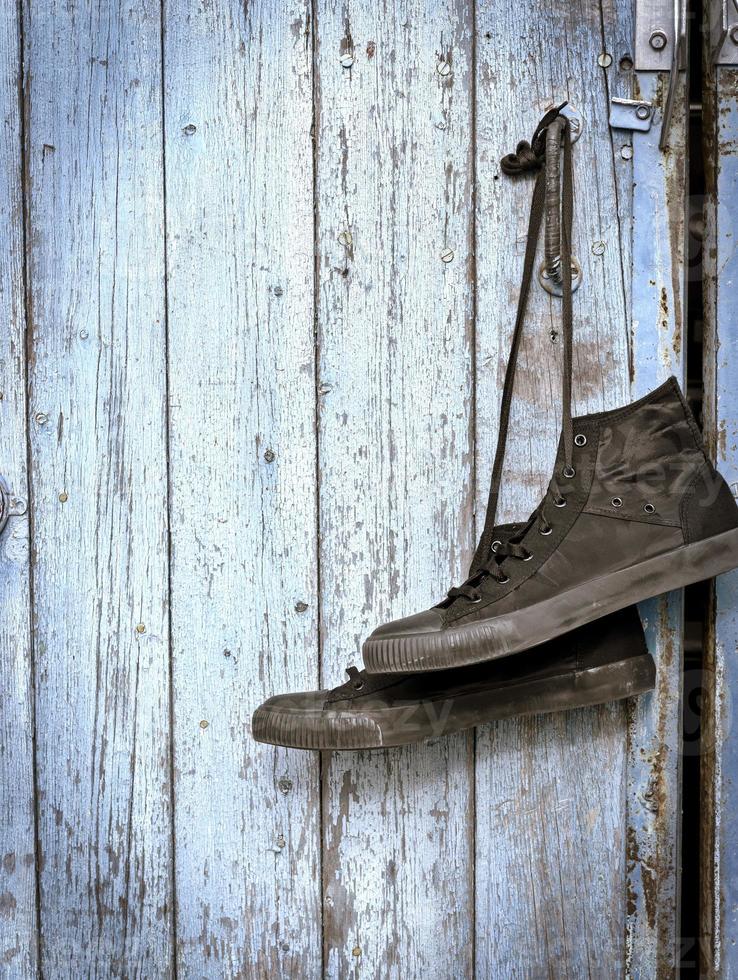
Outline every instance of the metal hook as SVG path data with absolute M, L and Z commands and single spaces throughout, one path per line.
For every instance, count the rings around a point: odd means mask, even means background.
M 560 160 L 562 136 L 566 124 L 564 118 L 558 117 L 546 129 L 545 218 L 544 245 L 545 260 L 539 272 L 539 280 L 544 289 L 552 295 L 561 296 L 563 293 L 561 263 L 561 183 Z M 577 289 L 581 281 L 581 267 L 572 255 L 572 291 Z

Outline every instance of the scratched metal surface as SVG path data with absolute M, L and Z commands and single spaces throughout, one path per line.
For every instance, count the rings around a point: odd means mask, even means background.
M 738 683 L 738 615 L 738 575 L 734 572 L 716 579 L 713 601 L 713 616 L 707 639 L 704 679 L 703 794 L 703 848 L 702 852 L 703 910 L 700 950 L 703 975 L 713 980 L 738 978 L 738 732 L 735 724 Z M 735 236 L 738 219 L 738 69 L 718 66 L 709 71 L 705 85 L 706 176 L 707 189 L 705 251 L 705 357 L 706 425 L 716 466 L 738 496 L 738 394 L 735 381 L 738 368 L 738 306 L 735 293 L 738 280 L 738 253 Z
M 317 756 L 255 745 L 249 738 L 250 713 L 271 692 L 335 684 L 375 622 L 428 605 L 464 574 L 485 496 L 530 187 L 499 176 L 498 158 L 530 134 L 548 99 L 568 97 L 586 116 L 575 154 L 578 184 L 575 251 L 585 267 L 585 285 L 577 296 L 576 411 L 613 407 L 681 368 L 679 267 L 667 245 L 681 234 L 680 119 L 674 154 L 662 161 L 651 137 L 634 144 L 607 129 L 608 98 L 631 92 L 631 10 L 615 2 L 537 5 L 501 0 L 406 0 L 372 6 L 350 0 L 101 2 L 7 4 L 0 15 L 0 83 L 6 139 L 0 149 L 0 307 L 9 326 L 0 342 L 0 464 L 17 509 L 1 541 L 0 964 L 4 975 L 66 977 L 433 977 L 669 975 L 674 961 L 678 787 L 678 599 L 644 610 L 660 667 L 660 692 L 643 702 L 495 726 L 400 751 Z M 526 516 L 545 489 L 559 420 L 559 307 L 536 287 L 522 357 L 503 511 Z M 630 224 L 635 176 L 635 210 L 661 221 Z
M 626 878 L 627 899 L 626 974 L 639 980 L 672 976 L 681 951 L 679 926 L 680 802 L 683 653 L 683 595 L 681 590 L 639 605 L 650 649 L 657 663 L 656 691 L 628 704 L 628 726 Z M 659 151 L 658 143 L 665 92 L 664 78 L 654 73 L 639 73 L 639 97 L 652 101 L 656 109 L 650 133 L 633 133 L 632 375 L 631 397 L 640 397 L 673 374 L 684 384 L 686 363 L 685 288 L 686 155 L 685 136 L 687 84 L 684 72 L 680 75 L 668 151 Z

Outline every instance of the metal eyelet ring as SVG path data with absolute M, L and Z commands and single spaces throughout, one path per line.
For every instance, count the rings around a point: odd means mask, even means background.
M 553 530 L 554 529 L 550 526 L 546 529 L 538 528 L 539 533 L 543 536 L 547 536 L 551 534 Z
M 354 690 L 359 691 L 363 689 L 364 687 L 364 683 L 363 681 L 359 681 L 354 684 Z
M 509 582 L 509 576 L 505 576 L 504 578 L 498 580 L 499 584 L 503 585 Z
M 623 504 L 623 500 L 619 497 L 613 497 L 611 502 L 613 507 L 620 508 Z
M 528 554 L 522 560 L 522 561 L 527 562 L 533 559 L 534 556 L 532 552 L 528 552 Z
M 491 550 L 496 553 L 498 548 L 502 543 L 500 540 L 494 540 L 491 545 Z
M 587 439 L 585 435 L 581 434 L 577 434 L 574 439 L 575 444 L 580 447 L 586 445 Z
M 576 474 L 574 467 L 566 465 L 563 470 L 563 476 L 569 479 L 573 478 Z
M 474 597 L 470 598 L 470 602 L 474 604 L 481 602 L 482 598 L 481 594 L 477 593 Z
M 653 514 L 656 510 L 655 506 L 651 503 L 646 503 L 643 508 L 644 512 L 648 514 Z
M 558 500 L 554 500 L 554 506 L 561 508 L 565 507 L 567 504 L 566 498 L 560 497 L 559 496 Z

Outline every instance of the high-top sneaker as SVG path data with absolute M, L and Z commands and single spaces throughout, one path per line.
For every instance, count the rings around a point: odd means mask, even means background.
M 526 654 L 464 668 L 408 674 L 371 674 L 349 667 L 349 681 L 335 689 L 280 695 L 270 698 L 253 713 L 252 734 L 256 740 L 295 748 L 340 750 L 396 746 L 449 734 L 497 719 L 567 709 L 629 697 L 653 689 L 656 667 L 647 650 L 637 608 L 631 607 L 557 638 Z
M 659 388 L 625 408 L 577 418 L 573 424 L 575 448 L 571 465 L 565 463 L 563 440 L 547 495 L 522 530 L 506 543 L 491 542 L 490 558 L 439 606 L 380 627 L 364 642 L 364 664 L 371 672 L 439 669 L 505 656 L 551 639 L 559 634 L 635 602 L 738 567 L 738 508 L 729 487 L 707 459 L 698 429 L 674 377 Z
M 573 204 L 570 126 L 556 109 L 542 119 L 530 144 L 521 142 L 516 153 L 502 159 L 502 170 L 510 176 L 538 170 L 532 202 L 515 327 L 503 388 L 499 432 L 484 528 L 466 581 L 433 609 L 378 627 L 363 644 L 364 663 L 369 673 L 437 670 L 489 660 L 522 651 L 632 603 L 738 567 L 738 507 L 729 488 L 707 458 L 696 423 L 674 377 L 644 398 L 620 409 L 571 419 L 572 341 L 573 334 L 571 236 Z M 545 498 L 522 529 L 507 542 L 493 539 L 518 351 L 543 214 L 548 214 L 551 193 L 560 193 L 560 254 L 553 265 L 561 279 L 563 352 L 562 391 L 562 435 L 553 475 Z M 554 182 L 545 179 L 549 151 L 558 154 L 563 135 L 563 171 L 560 189 L 557 159 Z

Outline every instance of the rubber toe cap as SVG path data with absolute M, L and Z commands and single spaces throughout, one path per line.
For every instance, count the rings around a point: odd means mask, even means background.
M 396 638 L 402 638 L 414 635 L 436 633 L 442 629 L 443 621 L 439 611 L 435 609 L 430 609 L 413 615 L 384 624 L 373 631 L 369 639 L 380 640 Z

